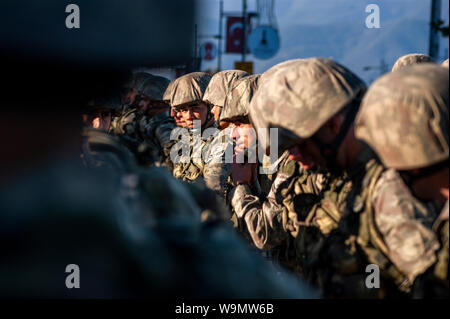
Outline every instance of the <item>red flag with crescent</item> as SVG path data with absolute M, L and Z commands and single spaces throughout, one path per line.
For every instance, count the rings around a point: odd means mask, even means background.
M 228 17 L 226 25 L 226 53 L 242 53 L 243 20 L 245 20 L 241 17 Z M 249 19 L 247 19 L 247 27 L 246 25 L 247 33 L 247 38 L 250 33 L 250 26 Z M 247 53 L 249 53 L 248 44 L 247 46 Z

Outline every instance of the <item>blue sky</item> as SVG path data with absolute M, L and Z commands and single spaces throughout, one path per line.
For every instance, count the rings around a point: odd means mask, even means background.
M 370 84 L 380 73 L 378 70 L 364 71 L 364 66 L 378 66 L 383 58 L 390 69 L 397 58 L 402 55 L 417 52 L 428 53 L 428 43 L 430 8 L 431 1 L 425 0 L 275 0 L 275 15 L 281 39 L 281 46 L 277 55 L 268 60 L 257 60 L 250 54 L 247 59 L 254 61 L 255 73 L 261 73 L 273 65 L 288 59 L 315 56 L 331 57 L 350 68 Z M 212 35 L 218 33 L 219 14 L 219 0 L 198 0 L 199 8 L 197 15 L 200 35 Z M 366 29 L 365 20 L 368 14 L 364 10 L 369 3 L 375 3 L 380 7 L 381 29 Z M 233 68 L 234 62 L 240 60 L 240 54 L 223 54 L 222 70 Z M 224 0 L 224 11 L 240 12 L 242 5 L 242 0 Z M 442 38 L 440 52 L 441 60 L 448 57 L 448 39 Z M 448 23 L 448 0 L 443 0 L 441 18 Z M 202 69 L 215 69 L 217 65 L 217 60 L 210 62 L 202 62 Z M 256 0 L 247 0 L 249 11 L 256 11 Z M 199 42 L 208 41 L 202 37 Z

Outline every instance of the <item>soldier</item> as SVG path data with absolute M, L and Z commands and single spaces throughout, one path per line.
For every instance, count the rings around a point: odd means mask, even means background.
M 225 107 L 223 108 L 218 121 L 219 126 L 222 130 L 220 136 L 227 142 L 227 146 L 231 147 L 236 146 L 227 154 L 229 158 L 225 158 L 225 160 L 231 160 L 235 161 L 239 159 L 241 163 L 248 162 L 251 164 L 251 182 L 253 190 L 259 195 L 261 192 L 261 187 L 258 181 L 256 142 L 256 135 L 249 120 L 248 113 L 248 106 L 253 95 L 257 88 L 260 75 L 251 75 L 236 81 L 233 87 L 229 90 L 225 100 Z M 217 143 L 224 142 L 216 139 L 213 143 Z M 233 185 L 232 180 L 230 180 L 228 185 Z M 233 158 L 230 157 L 231 152 L 234 152 Z M 210 147 L 214 150 L 214 144 Z M 237 141 L 234 143 L 231 141 Z
M 182 113 L 178 111 L 171 107 L 170 110 L 170 115 L 175 121 L 177 127 L 182 128 L 186 128 L 186 124 L 182 117 Z M 173 83 L 175 83 L 176 79 L 172 81 L 171 81 L 168 86 L 164 94 L 163 99 L 169 106 L 172 93 Z
M 110 123 L 112 114 L 118 114 L 121 104 L 120 98 L 97 98 L 90 101 L 82 112 L 85 125 L 82 131 L 82 152 L 81 157 L 84 165 L 90 169 L 103 169 L 107 170 L 108 176 L 114 177 L 117 185 L 122 175 L 130 170 L 134 169 L 136 158 L 122 142 L 121 138 L 108 133 Z
M 107 132 L 109 131 L 111 126 L 112 118 L 120 113 L 121 104 L 120 100 L 116 98 L 117 99 L 102 100 L 90 101 L 86 107 L 82 111 L 82 116 L 83 122 L 86 127 L 89 127 Z
M 227 179 L 229 175 L 229 168 L 223 163 L 212 162 L 208 163 L 205 159 L 208 152 L 208 139 L 214 134 L 211 134 L 205 137 L 204 131 L 210 127 L 213 123 L 213 116 L 209 108 L 209 104 L 203 100 L 203 96 L 212 76 L 202 72 L 195 72 L 182 76 L 171 83 L 166 93 L 166 98 L 170 100 L 170 105 L 181 119 L 176 123 L 187 130 L 181 131 L 175 131 L 171 136 L 175 139 L 165 152 L 170 154 L 173 165 L 173 175 L 177 178 L 187 181 L 195 181 L 198 177 L 203 177 L 207 186 L 217 192 L 223 198 Z M 185 151 L 180 156 L 179 152 L 180 150 Z M 181 137 L 181 140 L 176 140 L 177 137 Z
M 273 219 L 284 223 L 282 229 L 291 229 L 296 239 L 296 248 L 304 257 L 303 265 L 311 278 L 319 284 L 328 296 L 380 296 L 386 289 L 372 290 L 365 286 L 366 267 L 370 262 L 381 268 L 383 278 L 389 278 L 385 285 L 393 282 L 405 290 L 409 289 L 415 277 L 428 268 L 434 259 L 435 237 L 417 216 L 426 221 L 430 220 L 429 212 L 412 196 L 398 175 L 384 168 L 374 157 L 373 152 L 354 137 L 353 121 L 365 90 L 365 85 L 358 77 L 344 67 L 331 60 L 318 58 L 313 58 L 278 72 L 264 84 L 265 90 L 261 87 L 261 92 L 268 92 L 263 99 L 256 96 L 252 104 L 260 111 L 263 120 L 291 137 L 291 154 L 296 153 L 322 167 L 341 174 L 341 180 L 324 193 L 321 202 L 313 207 L 312 213 L 305 214 L 306 218 L 299 214 L 293 218 L 282 218 L 282 211 L 271 215 Z M 309 235 L 302 234 L 304 225 L 308 234 L 316 232 L 327 235 L 312 243 L 305 242 Z M 412 241 L 410 234 L 416 234 Z M 399 204 L 392 208 L 392 203 Z
M 412 54 L 409 54 L 399 57 L 393 66 L 392 71 L 396 71 L 407 66 L 416 64 L 427 63 L 436 63 L 431 57 L 425 54 L 421 54 L 416 53 Z
M 214 125 L 217 129 L 218 126 L 218 122 L 221 111 L 225 104 L 226 95 L 229 89 L 233 86 L 235 81 L 241 78 L 245 77 L 249 75 L 247 72 L 239 70 L 227 70 L 216 73 L 212 78 L 204 94 L 203 100 L 210 104 L 210 110 L 213 115 L 215 123 Z
M 434 200 L 443 204 L 448 202 L 435 224 L 434 228 L 441 239 L 441 248 L 434 268 L 430 270 L 430 274 L 441 280 L 444 288 L 437 284 L 424 286 L 424 281 L 416 291 L 419 296 L 430 296 L 448 297 L 448 227 L 449 169 L 448 165 L 449 151 L 449 75 L 447 70 L 435 65 L 418 65 L 390 74 L 375 82 L 366 95 L 356 122 L 356 136 L 368 144 L 377 154 L 385 166 L 397 170 L 415 195 L 422 200 Z
M 296 256 L 294 241 L 299 231 L 298 225 L 294 225 L 294 221 L 304 219 L 313 206 L 320 198 L 319 194 L 324 191 L 328 175 L 314 170 L 316 165 L 310 158 L 302 157 L 298 150 L 293 150 L 291 156 L 287 150 L 297 139 L 295 136 L 279 129 L 278 134 L 279 153 L 283 153 L 285 157 L 280 163 L 280 167 L 274 180 L 267 198 L 261 201 L 251 190 L 249 184 L 251 180 L 245 165 L 232 165 L 232 171 L 233 181 L 238 185 L 231 191 L 231 202 L 239 221 L 239 229 L 248 235 L 256 246 L 261 249 L 269 250 L 276 260 L 297 272 L 301 272 L 300 260 Z M 288 111 L 295 104 L 299 102 L 292 98 L 294 92 L 273 98 L 273 90 L 277 89 L 271 82 L 272 78 L 277 74 L 304 62 L 302 60 L 292 60 L 280 64 L 267 71 L 271 74 L 261 76 L 260 86 L 249 106 L 251 122 L 258 130 L 258 138 L 263 150 L 268 150 L 269 144 L 264 134 L 260 134 L 262 129 L 268 129 L 268 124 L 277 118 L 278 114 L 286 114 L 287 119 L 278 121 L 294 121 Z M 284 109 L 283 113 L 275 113 L 268 109 L 278 102 Z M 322 224 L 326 225 L 326 214 L 322 212 Z M 291 127 L 296 127 L 299 123 L 293 123 Z M 328 224 L 335 223 L 332 219 Z
M 154 160 L 153 164 L 158 166 L 162 165 L 169 166 L 169 154 L 165 154 L 164 150 L 169 143 L 171 143 L 170 136 L 171 132 L 176 126 L 174 120 L 170 115 L 170 106 L 164 100 L 163 96 L 170 81 L 162 77 L 153 76 L 146 79 L 142 84 L 137 105 L 137 109 L 144 114 L 139 124 L 147 151 Z
M 121 90 L 122 90 L 121 94 L 122 110 L 119 114 L 114 117 L 112 123 L 110 131 L 115 134 L 123 134 L 124 132 L 123 126 L 127 123 L 132 122 L 132 120 L 125 120 L 128 114 L 133 114 L 133 112 L 128 112 L 134 109 L 136 102 L 136 98 L 138 95 L 138 88 L 142 85 L 143 81 L 149 77 L 149 73 L 145 72 L 136 72 L 131 74 L 130 78 L 126 82 Z
M 169 80 L 160 76 L 155 76 L 148 73 L 139 72 L 134 74 L 132 80 L 125 85 L 128 90 L 123 99 L 124 107 L 121 116 L 115 121 L 115 125 L 113 127 L 113 133 L 119 135 L 125 135 L 139 142 L 143 142 L 145 133 L 145 117 L 149 111 L 151 116 L 158 107 L 164 107 L 163 99 L 163 95 L 166 89 L 169 84 Z M 143 94 L 144 87 L 146 94 Z
M 169 106 L 164 102 L 163 97 L 165 90 L 169 84 L 169 80 L 163 77 L 141 72 L 135 74 L 130 82 L 126 85 L 129 89 L 123 99 L 125 104 L 123 110 L 122 115 L 115 120 L 112 131 L 114 134 L 119 135 L 127 146 L 137 157 L 141 165 L 160 165 L 167 162 L 163 150 L 164 145 L 170 142 L 170 132 L 175 126 L 169 115 Z

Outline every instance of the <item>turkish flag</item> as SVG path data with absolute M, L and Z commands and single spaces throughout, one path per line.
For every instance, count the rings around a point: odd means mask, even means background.
M 242 44 L 243 28 L 243 23 L 244 19 L 241 17 L 227 17 L 226 40 L 226 53 L 242 53 L 242 49 L 243 43 Z M 247 19 L 247 24 L 246 28 L 247 34 L 247 39 L 250 32 L 250 26 L 249 19 Z M 247 53 L 251 53 L 250 52 L 247 44 Z

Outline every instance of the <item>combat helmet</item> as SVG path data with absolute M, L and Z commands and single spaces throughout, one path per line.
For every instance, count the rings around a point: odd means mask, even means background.
M 164 102 L 164 94 L 170 82 L 169 80 L 164 77 L 149 74 L 149 76 L 145 79 L 137 90 L 140 95 L 149 99 L 153 102 Z
M 252 98 L 258 87 L 258 83 L 261 76 L 259 73 L 255 75 L 251 75 L 240 79 L 236 81 L 235 85 L 229 90 L 225 101 L 225 105 L 221 113 L 219 121 L 231 122 L 235 120 L 248 118 L 249 112 L 249 105 Z
M 264 72 L 261 76 L 260 82 L 262 82 L 270 78 L 277 72 L 282 69 L 291 66 L 289 65 L 294 65 L 300 61 L 305 60 L 303 59 L 290 59 L 292 60 L 287 60 L 277 64 L 273 66 Z
M 366 91 L 366 87 L 363 81 L 348 69 L 332 60 L 324 58 L 310 58 L 290 63 L 288 67 L 283 67 L 264 81 L 260 81 L 260 85 L 249 106 L 250 116 L 253 125 L 258 131 L 258 138 L 260 145 L 267 151 L 269 145 L 268 140 L 269 128 L 279 128 L 279 146 L 285 144 L 285 149 L 289 147 L 283 140 L 305 139 L 314 135 L 319 129 L 324 124 L 335 115 L 346 107 L 352 107 L 347 116 L 348 120 L 342 132 L 348 129 L 359 106 L 358 102 Z M 344 134 L 340 134 L 333 145 L 338 146 L 342 140 Z
M 139 89 L 142 85 L 151 75 L 150 73 L 146 72 L 138 71 L 140 72 L 134 72 L 128 81 L 124 84 L 124 88 L 126 89 L 130 89 L 138 91 Z
M 435 61 L 429 56 L 425 54 L 422 54 L 414 53 L 412 54 L 408 54 L 401 57 L 397 59 L 397 60 L 393 66 L 392 71 L 396 71 L 407 66 L 424 63 L 435 63 Z
M 226 96 L 229 89 L 233 87 L 235 82 L 240 79 L 249 75 L 247 72 L 239 70 L 226 70 L 217 73 L 213 75 L 207 87 L 203 97 L 203 100 L 211 105 L 216 105 L 224 108 Z
M 431 166 L 449 158 L 449 75 L 448 70 L 438 65 L 428 64 L 422 64 L 409 67 L 386 75 L 377 80 L 371 87 L 363 100 L 360 112 L 357 117 L 355 132 L 357 137 L 369 145 L 378 155 L 385 166 L 401 170 L 406 170 Z
M 180 77 L 171 82 L 165 92 L 163 99 L 167 101 L 173 109 L 179 109 L 185 106 L 201 102 L 205 102 L 203 98 L 205 91 L 212 77 L 208 74 L 203 72 L 193 72 Z
M 101 111 L 110 111 L 112 115 L 112 116 L 116 116 L 120 115 L 122 107 L 122 103 L 120 97 L 116 96 L 112 97 L 100 98 L 91 99 L 83 109 L 82 112 L 86 114 L 90 114 L 95 113 Z

